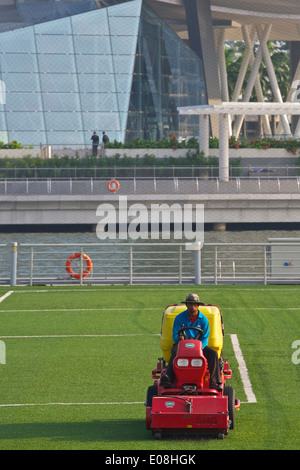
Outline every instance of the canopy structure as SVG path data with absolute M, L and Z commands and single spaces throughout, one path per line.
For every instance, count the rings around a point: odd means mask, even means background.
M 172 28 L 181 39 L 188 42 L 191 48 L 198 53 L 202 60 L 206 84 L 206 102 L 210 105 L 220 105 L 224 102 L 238 102 L 242 96 L 243 103 L 251 103 L 253 98 L 259 103 L 272 102 L 296 102 L 300 84 L 300 0 L 146 0 Z M 268 41 L 280 41 L 289 42 L 290 76 L 290 90 L 284 96 L 280 86 L 273 61 L 273 54 L 269 48 Z M 234 87 L 231 79 L 231 86 L 229 93 L 227 66 L 225 47 L 231 47 L 226 41 L 244 41 L 244 52 Z M 265 113 L 261 118 L 261 132 L 266 135 L 283 136 L 290 134 L 289 124 L 286 114 L 282 116 L 277 126 L 276 121 L 270 122 L 270 117 Z M 232 124 L 229 113 L 229 133 L 238 139 L 242 129 L 244 114 L 239 114 Z M 211 113 L 210 118 L 210 129 L 213 137 L 219 137 L 218 116 Z M 269 85 L 268 89 L 263 87 L 260 74 L 262 62 L 265 68 Z M 295 129 L 297 119 L 292 119 L 292 128 Z
M 219 177 L 221 181 L 229 181 L 229 116 L 260 115 L 279 115 L 283 120 L 285 126 L 288 126 L 288 134 L 292 137 L 288 119 L 288 115 L 300 115 L 300 102 L 288 102 L 284 103 L 272 102 L 222 102 L 221 104 L 211 105 L 204 105 L 178 108 L 179 114 L 186 115 L 199 115 L 199 147 L 207 156 L 209 148 L 209 116 L 214 115 L 218 115 L 219 121 Z M 299 120 L 293 137 L 299 137 L 300 129 L 300 118 Z

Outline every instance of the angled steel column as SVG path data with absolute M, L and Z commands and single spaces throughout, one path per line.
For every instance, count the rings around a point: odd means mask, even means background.
M 218 35 L 217 48 L 219 68 L 220 83 L 221 89 L 221 97 L 223 102 L 229 102 L 229 92 L 228 87 L 227 70 L 226 66 L 225 47 L 225 29 L 222 29 Z M 228 115 L 228 119 L 229 133 L 230 137 L 232 134 L 232 124 L 231 119 L 232 119 L 230 115 Z
M 267 71 L 269 78 L 271 87 L 276 101 L 280 103 L 283 102 L 280 90 L 278 84 L 272 61 L 270 55 L 267 45 L 267 43 L 263 38 L 263 33 L 262 29 L 260 25 L 256 25 L 256 29 L 258 34 L 262 50 L 264 60 L 266 65 Z M 281 115 L 280 118 L 283 128 L 285 135 L 291 136 L 291 132 L 289 123 L 286 115 Z
M 291 74 L 291 79 L 293 76 L 293 82 L 297 80 L 298 81 L 299 80 L 297 87 L 300 83 L 299 77 L 300 57 L 300 41 L 293 41 L 291 42 L 290 43 L 290 52 Z M 299 128 L 300 120 L 297 116 L 292 116 L 292 127 L 294 134 L 297 128 L 298 133 L 299 132 Z M 298 89 L 298 93 L 293 95 L 293 99 L 294 101 L 298 101 L 299 100 L 298 95 L 299 97 L 299 91 Z M 298 24 L 298 28 L 299 38 L 300 40 L 300 27 Z M 299 133 L 297 135 L 299 139 Z
M 221 95 L 217 62 L 217 58 L 212 20 L 210 6 L 210 0 L 184 0 L 190 47 L 194 50 L 203 61 L 205 79 L 207 92 L 208 104 L 217 104 L 221 103 Z M 213 136 L 217 137 L 219 132 L 217 116 L 211 116 L 211 127 Z
M 300 41 L 290 41 L 290 56 L 291 78 L 291 87 L 288 94 L 286 102 L 300 102 L 300 46 Z M 299 116 L 292 115 L 291 118 L 291 124 L 293 137 L 299 139 L 300 135 L 300 120 Z M 280 121 L 275 132 L 279 134 L 283 133 L 283 127 L 281 121 Z M 300 36 L 300 26 L 298 25 L 299 38 Z
M 300 60 L 295 72 L 291 77 L 292 78 L 291 85 L 287 98 L 286 102 L 300 102 Z M 292 131 L 293 137 L 299 139 L 300 135 L 300 118 L 296 114 L 291 116 L 292 127 Z M 281 121 L 279 121 L 276 131 L 276 134 L 283 134 L 283 127 Z
M 254 59 L 253 48 L 254 40 L 251 40 L 248 31 L 247 26 L 242 26 L 242 28 L 245 44 L 247 49 L 250 50 L 250 66 L 252 67 L 254 63 L 255 57 Z M 258 102 L 263 102 L 264 98 L 259 76 L 257 76 L 255 81 L 255 85 L 254 85 L 257 98 Z M 262 120 L 264 132 L 267 135 L 271 136 L 272 134 L 269 117 L 266 115 L 262 115 Z
M 267 42 L 271 29 L 272 25 L 265 26 L 265 28 L 261 38 L 260 39 L 260 44 L 253 63 L 246 87 L 242 102 L 249 102 L 254 85 L 259 72 L 259 69 L 263 56 L 262 42 Z M 233 135 L 238 137 L 240 132 L 244 116 L 241 115 L 236 119 L 233 131 Z
M 245 78 L 248 67 L 250 64 L 251 70 L 255 66 L 258 73 L 258 68 L 256 68 L 260 66 L 260 62 L 255 64 L 255 58 L 253 52 L 253 48 L 255 37 L 255 26 L 253 25 L 250 32 L 248 31 L 248 27 L 244 25 L 242 29 L 245 45 L 245 52 L 240 69 L 238 77 L 233 94 L 232 99 L 233 102 L 237 101 L 240 95 L 242 90 L 242 86 Z M 260 82 L 258 74 L 257 75 L 254 79 L 254 85 L 257 97 L 257 100 L 263 102 L 264 99 Z M 268 115 L 262 116 L 263 122 L 263 126 L 265 134 L 270 135 L 272 134 Z M 238 139 L 244 117 L 243 115 L 237 119 L 237 124 L 235 127 L 234 134 Z M 252 92 L 252 88 L 247 89 L 247 98 Z

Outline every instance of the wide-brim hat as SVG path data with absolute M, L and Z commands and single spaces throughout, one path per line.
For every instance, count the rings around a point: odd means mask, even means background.
M 186 296 L 186 300 L 181 303 L 191 303 L 199 305 L 203 305 L 203 304 L 200 300 L 198 295 L 191 293 L 193 294 L 189 294 Z

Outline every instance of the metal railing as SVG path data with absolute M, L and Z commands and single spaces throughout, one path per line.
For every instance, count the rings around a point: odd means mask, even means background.
M 260 194 L 295 194 L 300 193 L 300 177 L 256 177 L 241 177 L 231 178 L 228 182 L 221 181 L 216 177 L 198 177 L 142 178 L 118 178 L 120 186 L 117 194 L 196 194 Z M 56 195 L 102 195 L 110 193 L 108 186 L 110 178 L 55 178 L 35 179 L 27 178 L 25 179 L 0 179 L 0 196 L 7 196 L 11 197 L 20 196 L 49 195 L 55 196 Z
M 121 243 L 117 242 L 105 243 L 71 244 L 28 244 L 0 245 L 0 258 L 1 262 L 0 283 L 7 285 L 30 285 L 43 284 L 47 285 L 66 284 L 92 285 L 97 284 L 240 284 L 300 283 L 300 239 L 290 241 L 261 243 L 205 243 L 201 250 L 191 248 L 191 244 L 165 242 L 161 243 Z M 75 260 L 70 260 L 71 269 L 76 276 L 70 274 L 66 268 L 66 262 L 73 253 L 79 253 Z M 92 264 L 90 272 L 83 254 L 88 256 Z
M 115 165 L 110 167 L 100 166 L 85 167 L 77 166 L 69 167 L 65 168 L 61 167 L 9 167 L 0 167 L 0 179 L 51 179 L 62 178 L 66 179 L 70 178 L 74 179 L 105 178 L 109 177 L 116 178 L 179 178 L 183 177 L 192 178 L 217 178 L 219 175 L 219 166 L 215 165 L 205 166 L 183 166 L 171 165 L 167 166 L 161 165 L 142 166 L 134 165 L 126 167 Z M 279 165 L 256 163 L 253 159 L 253 164 L 245 166 L 229 166 L 229 176 L 233 178 L 236 177 L 253 177 L 260 176 L 265 178 L 284 177 L 294 177 L 300 175 L 300 167 L 296 165 Z
M 197 276 L 197 270 L 195 266 L 195 258 L 194 253 L 187 251 L 183 257 L 184 244 L 146 243 L 139 244 L 131 243 L 90 243 L 85 245 L 63 244 L 44 244 L 40 245 L 20 244 L 18 250 L 17 278 L 19 283 L 28 283 L 32 285 L 38 283 L 45 283 L 106 284 L 173 283 L 179 284 L 194 283 Z M 91 268 L 89 273 L 88 263 Z
M 7 244 L 0 244 L 0 283 L 9 284 L 10 282 L 11 263 L 10 258 L 10 252 Z

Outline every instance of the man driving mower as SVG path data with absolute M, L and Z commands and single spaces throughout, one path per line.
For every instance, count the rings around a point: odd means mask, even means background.
M 173 367 L 173 362 L 177 354 L 178 344 L 181 339 L 196 339 L 197 334 L 197 330 L 186 330 L 186 338 L 185 338 L 183 334 L 178 334 L 182 328 L 195 327 L 200 328 L 203 332 L 201 339 L 203 349 L 203 353 L 207 360 L 207 364 L 210 374 L 210 387 L 219 391 L 221 390 L 221 378 L 218 355 L 216 351 L 208 346 L 209 328 L 209 322 L 199 309 L 199 305 L 203 304 L 199 301 L 199 296 L 195 294 L 188 294 L 185 302 L 187 309 L 176 316 L 173 327 L 173 336 L 174 344 L 171 351 L 171 356 L 165 373 L 161 378 L 161 384 L 166 388 L 172 388 L 175 380 L 175 375 Z

